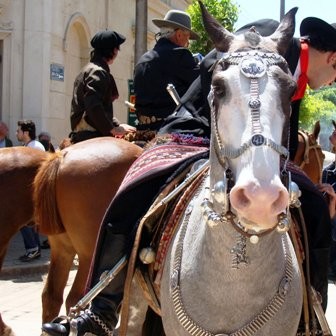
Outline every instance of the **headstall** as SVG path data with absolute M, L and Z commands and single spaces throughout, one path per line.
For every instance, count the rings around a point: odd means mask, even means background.
M 257 232 L 253 230 L 249 230 L 239 223 L 230 209 L 229 195 L 230 189 L 234 182 L 231 172 L 228 165 L 228 159 L 234 159 L 239 157 L 246 151 L 254 147 L 267 146 L 271 148 L 280 155 L 284 156 L 287 162 L 289 154 L 288 149 L 263 135 L 263 127 L 260 121 L 260 113 L 261 103 L 259 95 L 259 82 L 261 78 L 267 74 L 268 67 L 272 65 L 287 65 L 286 60 L 280 55 L 275 53 L 255 51 L 246 51 L 229 53 L 225 54 L 219 59 L 218 63 L 222 62 L 231 65 L 238 65 L 242 74 L 250 81 L 250 98 L 248 104 L 251 116 L 252 132 L 252 137 L 238 148 L 232 148 L 224 146 L 219 135 L 217 120 L 213 102 L 214 98 L 214 91 L 212 86 L 208 98 L 212 116 L 211 120 L 214 133 L 214 146 L 217 158 L 224 169 L 224 176 L 223 180 L 216 182 L 210 196 L 206 196 L 202 204 L 203 208 L 203 214 L 207 222 L 210 226 L 214 226 L 221 222 L 228 222 L 232 224 L 237 231 L 250 238 L 250 241 L 255 244 L 259 241 L 259 237 L 273 230 L 274 229 Z M 290 200 L 289 206 L 299 206 L 300 191 L 295 183 L 291 181 L 290 173 L 286 172 L 288 175 L 288 188 Z M 288 209 L 286 213 L 281 213 L 278 217 L 277 231 L 283 233 L 289 231 L 290 217 Z M 225 204 L 224 211 L 220 214 L 213 210 L 213 203 L 210 199 L 220 204 Z

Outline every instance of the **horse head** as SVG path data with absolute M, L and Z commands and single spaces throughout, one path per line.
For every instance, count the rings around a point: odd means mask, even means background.
M 259 233 L 267 231 L 286 221 L 290 196 L 280 177 L 280 156 L 288 157 L 288 149 L 281 144 L 287 143 L 291 96 L 297 87 L 290 74 L 287 63 L 283 56 L 294 34 L 296 7 L 289 11 L 273 34 L 264 38 L 252 27 L 247 33 L 236 36 L 225 29 L 206 11 L 204 5 L 200 2 L 204 25 L 217 50 L 221 55 L 214 66 L 211 88 L 208 99 L 211 109 L 211 122 L 212 134 L 210 154 L 210 186 L 211 194 L 204 206 L 206 214 L 215 215 L 220 214 L 220 217 L 235 222 L 243 231 Z

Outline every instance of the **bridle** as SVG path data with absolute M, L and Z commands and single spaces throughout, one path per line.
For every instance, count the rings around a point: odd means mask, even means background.
M 217 158 L 224 170 L 224 180 L 215 182 L 214 189 L 205 198 L 202 203 L 204 217 L 206 218 L 209 225 L 214 226 L 221 222 L 230 222 L 236 230 L 248 237 L 253 244 L 259 242 L 259 237 L 274 230 L 275 228 L 258 232 L 247 229 L 236 220 L 234 215 L 230 209 L 230 203 L 229 199 L 230 185 L 233 185 L 232 175 L 228 163 L 228 159 L 238 158 L 246 151 L 254 147 L 266 146 L 271 148 L 280 155 L 285 157 L 284 171 L 286 172 L 286 166 L 289 156 L 288 149 L 280 144 L 275 143 L 272 139 L 268 138 L 263 135 L 263 127 L 260 121 L 260 112 L 261 102 L 259 96 L 259 80 L 266 75 L 270 65 L 281 65 L 287 67 L 287 63 L 283 56 L 270 52 L 253 51 L 234 52 L 225 54 L 217 63 L 239 66 L 241 72 L 246 78 L 250 80 L 250 98 L 248 104 L 250 110 L 251 120 L 251 138 L 238 148 L 233 148 L 223 145 L 219 133 L 214 101 L 214 87 L 211 88 L 208 98 L 212 116 L 211 120 L 214 133 L 214 147 Z M 277 231 L 281 233 L 289 231 L 290 218 L 289 209 L 286 213 L 281 213 L 278 218 Z M 294 205 L 298 203 L 299 191 L 296 184 L 291 180 L 289 172 L 288 190 L 290 195 L 290 205 Z M 213 203 L 211 198 L 216 202 L 226 204 L 221 215 L 213 210 Z
M 319 152 L 322 152 L 322 148 L 321 148 L 320 144 L 316 141 L 311 143 L 309 135 L 305 131 L 299 130 L 298 133 L 303 139 L 304 143 L 304 148 L 303 159 L 299 166 L 303 171 L 306 165 L 310 163 L 309 157 L 309 153 L 312 149 L 314 154 L 315 155 L 318 166 L 319 173 L 318 174 L 318 182 L 321 183 L 322 179 L 323 161 L 321 161 L 321 156 L 320 158 Z M 322 156 L 324 160 L 324 155 L 323 152 Z

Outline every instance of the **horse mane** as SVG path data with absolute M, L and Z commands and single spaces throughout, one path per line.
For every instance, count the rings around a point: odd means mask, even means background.
M 52 153 L 44 160 L 35 177 L 33 184 L 33 192 L 34 214 L 35 221 L 38 226 L 41 233 L 46 235 L 63 233 L 65 230 L 58 211 L 56 199 L 56 184 L 57 174 L 61 163 L 62 153 L 56 152 L 57 153 Z

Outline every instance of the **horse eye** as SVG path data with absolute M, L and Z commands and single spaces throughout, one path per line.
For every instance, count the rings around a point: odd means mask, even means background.
M 215 96 L 219 97 L 223 97 L 225 94 L 225 89 L 221 86 L 213 86 Z
M 218 78 L 214 77 L 212 82 L 212 86 L 214 91 L 215 96 L 219 97 L 223 97 L 225 94 L 225 87 L 224 82 L 222 78 Z

